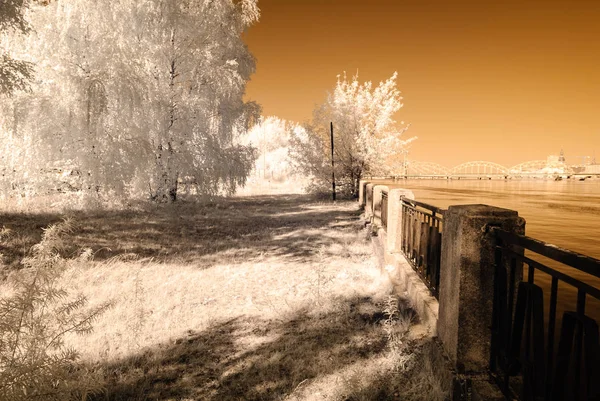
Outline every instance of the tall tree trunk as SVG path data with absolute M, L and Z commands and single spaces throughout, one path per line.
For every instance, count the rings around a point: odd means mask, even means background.
M 179 173 L 174 167 L 174 150 L 169 142 L 166 148 L 161 145 L 158 146 L 158 152 L 156 160 L 157 166 L 157 170 L 160 174 L 155 190 L 151 189 L 150 199 L 159 202 L 173 202 L 177 201 Z
M 174 137 L 174 130 L 177 119 L 177 107 L 175 85 L 175 81 L 179 74 L 177 70 L 177 60 L 175 46 L 175 29 L 171 29 L 171 59 L 169 65 L 169 95 L 168 118 L 168 125 L 165 134 L 167 144 L 166 148 L 161 144 L 158 149 L 157 166 L 159 172 L 161 176 L 157 187 L 155 193 L 151 195 L 152 199 L 161 202 L 176 202 L 178 193 L 178 185 L 179 173 L 176 168 L 175 151 L 173 147 Z

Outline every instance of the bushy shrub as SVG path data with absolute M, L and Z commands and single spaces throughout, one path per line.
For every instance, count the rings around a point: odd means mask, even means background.
M 65 346 L 63 339 L 67 333 L 85 334 L 92 331 L 92 323 L 111 305 L 107 303 L 93 307 L 87 307 L 87 299 L 83 296 L 71 296 L 68 291 L 60 286 L 58 279 L 70 263 L 74 263 L 90 256 L 90 252 L 84 252 L 80 259 L 68 260 L 62 257 L 59 252 L 63 245 L 61 235 L 70 229 L 70 223 L 66 221 L 60 224 L 50 226 L 44 232 L 41 242 L 31 248 L 30 255 L 23 260 L 24 268 L 10 277 L 11 291 L 0 299 L 0 400 L 20 401 L 25 400 L 83 400 L 92 392 L 99 391 L 100 383 L 79 364 L 77 352 Z

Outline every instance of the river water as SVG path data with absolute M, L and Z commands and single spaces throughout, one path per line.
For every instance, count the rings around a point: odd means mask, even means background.
M 431 204 L 443 208 L 459 204 L 485 204 L 515 210 L 526 220 L 526 235 L 569 250 L 600 259 L 600 180 L 575 181 L 571 180 L 556 181 L 544 180 L 400 180 L 396 182 L 385 181 L 389 186 L 409 189 L 413 191 L 416 200 Z M 559 285 L 559 314 L 564 310 L 574 310 L 576 302 L 576 294 L 569 285 Z M 572 276 L 600 288 L 600 280 L 565 266 L 551 265 Z M 586 314 L 600 322 L 600 302 L 587 296 Z M 536 273 L 536 283 L 548 290 L 550 281 L 549 276 Z

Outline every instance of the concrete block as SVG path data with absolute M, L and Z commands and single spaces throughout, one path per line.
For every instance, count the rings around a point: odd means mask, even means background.
M 360 180 L 359 183 L 359 198 L 358 202 L 360 207 L 363 208 L 366 206 L 366 186 L 369 182 L 366 180 Z
M 498 226 L 507 231 L 523 234 L 525 222 L 516 211 L 484 205 L 461 205 L 450 206 L 444 217 L 439 300 L 438 334 L 449 357 L 463 373 L 486 371 L 489 364 L 492 308 L 493 301 L 494 253 L 495 241 L 487 228 L 491 225 Z
M 372 218 L 373 214 L 373 189 L 376 184 L 372 183 L 368 183 L 366 186 L 365 201 L 365 211 L 364 209 L 365 218 L 368 219 Z
M 376 184 L 373 188 L 373 223 L 380 227 L 382 226 L 381 216 L 382 198 L 382 193 L 384 192 L 388 193 L 389 189 L 387 185 Z
M 390 189 L 388 192 L 388 214 L 387 237 L 387 249 L 389 253 L 396 253 L 401 252 L 402 219 L 401 200 L 402 196 L 409 199 L 414 199 L 414 195 L 412 191 L 404 189 Z

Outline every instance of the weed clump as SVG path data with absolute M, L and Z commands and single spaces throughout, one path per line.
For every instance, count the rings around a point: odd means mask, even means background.
M 86 334 L 92 332 L 92 322 L 111 306 L 109 302 L 93 307 L 87 307 L 88 299 L 83 296 L 71 296 L 67 290 L 58 284 L 58 279 L 69 265 L 90 257 L 91 252 L 84 252 L 77 260 L 68 260 L 60 256 L 59 252 L 64 246 L 61 235 L 70 230 L 72 225 L 67 221 L 45 228 L 41 241 L 32 247 L 28 256 L 21 260 L 24 268 L 9 277 L 10 291 L 0 299 L 0 400 L 18 401 L 35 399 L 52 401 L 57 400 L 85 399 L 87 395 L 101 389 L 95 377 L 78 363 L 79 353 L 66 347 L 63 340 L 67 333 Z

